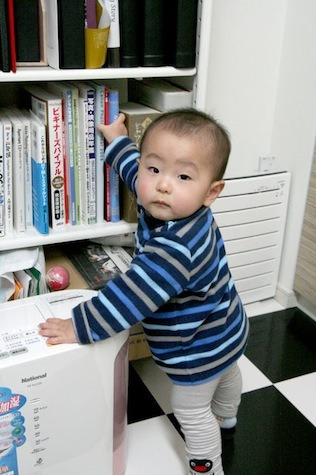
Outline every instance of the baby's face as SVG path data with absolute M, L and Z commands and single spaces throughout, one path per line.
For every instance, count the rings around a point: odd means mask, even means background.
M 137 195 L 143 207 L 155 218 L 165 221 L 180 219 L 190 216 L 202 206 L 209 206 L 214 199 L 212 193 L 212 167 L 210 161 L 210 150 L 205 148 L 205 144 L 191 137 L 180 137 L 169 131 L 164 130 L 158 131 L 147 137 L 143 145 L 141 158 L 139 162 L 139 168 L 137 186 Z

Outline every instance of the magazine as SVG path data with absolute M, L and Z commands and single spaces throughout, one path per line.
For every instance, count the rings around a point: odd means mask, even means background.
M 127 271 L 131 263 L 132 257 L 122 246 L 107 246 L 87 241 L 81 241 L 74 243 L 62 245 L 62 251 L 68 258 L 76 268 L 80 274 L 85 280 L 90 289 L 94 290 L 98 290 L 104 287 L 111 280 L 116 276 Z

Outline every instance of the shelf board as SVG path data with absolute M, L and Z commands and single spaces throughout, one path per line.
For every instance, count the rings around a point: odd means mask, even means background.
M 77 80 L 110 79 L 134 78 L 157 77 L 165 77 L 194 76 L 196 73 L 196 68 L 186 69 L 179 69 L 169 66 L 164 67 L 112 68 L 86 69 L 68 69 L 58 70 L 48 67 L 18 67 L 16 73 L 11 72 L 7 73 L 0 72 L 0 82 L 13 82 L 44 81 Z
M 28 230 L 25 235 L 19 236 L 15 234 L 8 236 L 4 236 L 0 238 L 0 247 L 1 251 L 31 247 L 50 244 L 102 237 L 122 234 L 132 232 L 136 230 L 136 224 L 131 224 L 124 221 L 121 221 L 117 223 L 105 223 L 103 224 L 75 226 L 67 225 L 55 231 L 51 230 L 48 235 L 42 235 L 34 229 Z

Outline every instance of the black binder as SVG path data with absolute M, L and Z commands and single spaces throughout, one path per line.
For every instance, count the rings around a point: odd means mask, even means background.
M 139 38 L 140 48 L 140 66 L 151 67 L 167 66 L 166 41 L 166 21 L 168 4 L 166 0 L 138 0 L 139 5 L 140 23 L 140 34 Z M 168 3 L 170 4 L 175 0 L 173 0 Z
M 6 0 L 0 0 L 0 70 L 4 72 L 10 72 L 10 61 L 8 33 L 7 13 L 6 6 Z
M 58 21 L 59 43 L 59 67 L 62 69 L 81 69 L 85 68 L 85 0 L 58 0 Z
M 196 38 L 197 20 L 198 0 L 172 0 L 169 5 L 168 28 L 168 32 L 167 36 L 169 45 L 168 50 L 168 64 L 178 68 L 191 68 L 195 67 L 196 57 Z
M 139 4 L 139 0 L 120 0 L 119 6 L 120 24 L 120 63 L 121 67 L 139 67 L 139 61 L 138 46 L 139 38 L 139 27 L 140 29 L 139 20 L 140 13 Z
M 27 2 L 24 0 L 15 0 L 15 24 L 16 46 L 16 62 L 36 62 L 40 61 L 39 29 L 39 21 L 38 0 L 28 0 Z

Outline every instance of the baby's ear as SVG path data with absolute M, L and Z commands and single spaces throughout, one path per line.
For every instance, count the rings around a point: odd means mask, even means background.
M 204 206 L 209 207 L 216 199 L 222 191 L 225 185 L 225 184 L 224 180 L 220 180 L 212 183 L 209 189 L 204 202 Z

